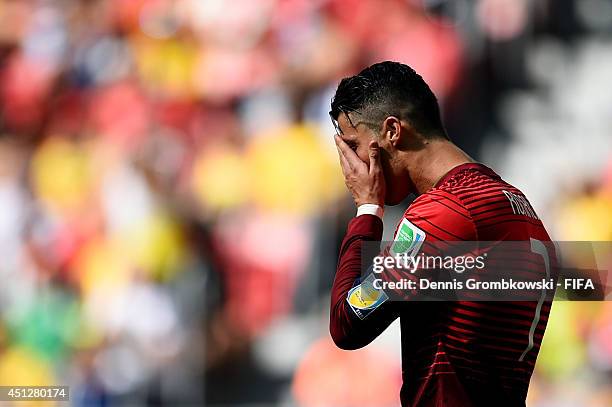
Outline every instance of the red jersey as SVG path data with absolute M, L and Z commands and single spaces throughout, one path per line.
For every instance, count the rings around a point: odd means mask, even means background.
M 381 241 L 383 227 L 382 220 L 373 215 L 362 215 L 351 220 L 342 245 L 331 297 L 330 332 L 335 343 L 343 349 L 356 349 L 367 345 L 399 316 L 401 322 L 402 366 L 403 385 L 399 396 L 403 406 L 524 406 L 529 383 L 544 333 L 551 306 L 550 301 L 495 302 L 459 301 L 421 302 L 417 301 L 385 302 L 365 316 L 359 315 L 347 300 L 352 288 L 361 276 L 362 246 L 366 241 Z M 431 189 L 417 198 L 406 211 L 400 225 L 407 222 L 430 243 L 445 241 L 551 241 L 544 227 L 522 192 L 504 181 L 493 171 L 482 164 L 470 163 L 454 167 Z M 534 254 L 533 263 L 544 268 L 543 257 Z

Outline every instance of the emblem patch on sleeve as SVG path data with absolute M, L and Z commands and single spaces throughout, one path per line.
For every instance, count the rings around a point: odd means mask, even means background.
M 372 273 L 368 277 L 355 286 L 348 292 L 347 301 L 351 308 L 360 319 L 364 319 L 373 311 L 385 302 L 389 298 L 384 291 L 376 289 L 373 284 L 375 277 Z
M 416 256 L 420 249 L 422 244 L 425 240 L 426 236 L 425 232 L 412 223 L 408 220 L 404 218 L 399 226 L 390 250 L 393 255 L 401 253 L 406 253 L 410 256 Z

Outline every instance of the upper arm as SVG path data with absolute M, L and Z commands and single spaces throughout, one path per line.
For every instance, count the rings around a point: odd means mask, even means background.
M 372 229 L 364 227 L 373 219 L 365 218 L 360 220 L 353 220 L 343 244 L 332 291 L 332 300 L 330 312 L 330 332 L 335 343 L 343 349 L 354 349 L 365 346 L 386 329 L 399 315 L 400 304 L 389 299 L 363 311 L 359 306 L 350 302 L 351 289 L 355 288 L 357 278 L 361 277 L 361 270 L 363 262 L 371 260 L 362 258 L 362 248 L 365 241 L 372 240 L 379 241 L 382 230 L 374 235 L 368 232 Z M 451 196 L 426 194 L 419 197 L 406 211 L 395 232 L 391 249 L 394 253 L 409 251 L 409 255 L 415 256 L 422 250 L 426 250 L 422 244 L 450 240 L 475 240 L 475 229 L 468 212 Z
M 397 302 L 407 302 L 431 299 L 431 292 L 421 289 L 423 280 L 434 281 L 441 281 L 447 278 L 452 277 L 444 267 L 440 268 L 442 260 L 450 256 L 464 255 L 464 251 L 472 248 L 471 244 L 456 243 L 462 241 L 473 241 L 477 240 L 475 227 L 470 215 L 460 202 L 436 190 L 435 193 L 421 195 L 406 211 L 395 232 L 393 240 L 385 252 L 385 256 L 393 257 L 404 262 L 403 266 L 393 267 L 383 266 L 380 276 L 387 284 L 387 292 L 390 298 Z M 405 253 L 411 262 L 406 263 Z M 398 264 L 392 260 L 391 264 Z M 405 283 L 409 281 L 412 286 Z

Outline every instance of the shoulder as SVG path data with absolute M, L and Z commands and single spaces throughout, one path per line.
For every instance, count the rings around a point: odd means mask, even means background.
M 435 187 L 416 198 L 404 214 L 404 218 L 413 223 L 427 232 L 436 240 L 478 240 L 478 234 L 473 215 L 475 207 L 491 200 L 496 200 L 499 195 L 503 195 L 502 189 L 510 187 L 493 170 L 480 163 L 470 163 L 461 165 L 451 170 Z
M 500 176 L 487 166 L 477 163 L 473 163 L 463 169 L 456 172 L 451 176 L 445 178 L 443 182 L 436 186 L 431 192 L 443 192 L 454 197 L 468 212 L 475 202 L 490 196 L 501 195 L 503 190 L 513 187 L 503 180 Z

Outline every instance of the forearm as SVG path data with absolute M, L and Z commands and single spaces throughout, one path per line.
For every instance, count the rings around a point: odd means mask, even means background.
M 350 307 L 347 301 L 348 294 L 355 284 L 356 280 L 361 277 L 363 259 L 362 254 L 362 247 L 364 243 L 369 241 L 378 242 L 382 239 L 383 224 L 381 219 L 375 215 L 365 214 L 351 220 L 341 247 L 337 270 L 332 289 L 330 316 L 330 333 L 336 344 L 343 349 L 354 349 L 364 346 L 384 330 L 393 319 L 391 315 L 383 310 L 377 310 L 377 313 L 361 320 Z M 383 304 L 386 309 L 389 304 Z

